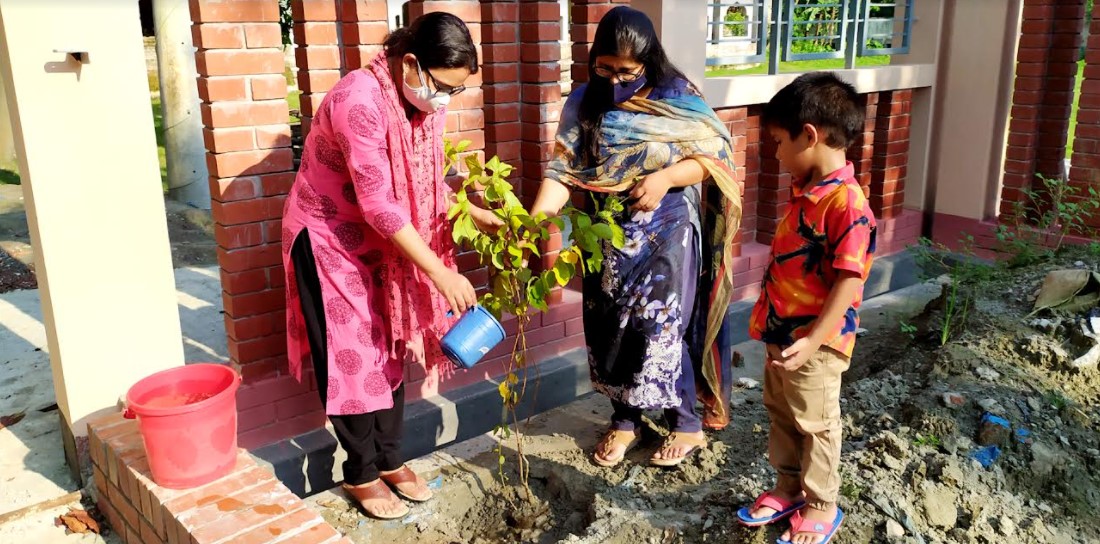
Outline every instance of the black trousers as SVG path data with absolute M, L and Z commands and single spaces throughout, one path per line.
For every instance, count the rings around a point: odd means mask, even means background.
M 329 415 L 339 442 L 349 457 L 343 464 L 344 482 L 350 485 L 358 485 L 378 479 L 380 471 L 391 471 L 401 468 L 403 461 L 401 453 L 405 388 L 403 383 L 393 393 L 393 408 L 355 415 Z M 296 239 L 291 251 L 291 258 L 296 274 L 296 280 L 321 402 L 327 406 L 328 360 L 327 334 L 322 292 L 310 240 L 307 231 L 303 230 Z

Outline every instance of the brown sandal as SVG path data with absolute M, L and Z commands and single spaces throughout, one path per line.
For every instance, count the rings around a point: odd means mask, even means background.
M 699 438 L 690 433 L 671 432 L 661 446 L 657 451 L 659 452 L 675 445 L 685 445 L 690 447 L 682 456 L 674 458 L 660 458 L 650 457 L 650 464 L 662 467 L 673 467 L 679 465 L 689 456 L 699 451 L 699 449 L 707 446 L 707 440 L 704 438 Z
M 381 480 L 376 480 L 375 483 L 365 487 L 354 487 L 347 484 L 342 485 L 345 492 L 355 499 L 365 514 L 376 519 L 387 520 L 399 519 L 408 515 L 410 511 L 409 507 L 402 502 L 403 509 L 393 514 L 383 514 L 367 508 L 364 502 L 370 500 L 392 498 L 393 494 L 388 487 L 381 482 Z
M 429 501 L 433 496 L 432 490 L 428 489 L 426 496 L 412 496 L 396 487 L 400 484 L 410 483 L 417 484 L 417 476 L 407 465 L 403 465 L 403 467 L 392 473 L 380 475 L 380 479 L 390 486 L 395 493 L 402 498 L 410 501 L 419 503 Z
M 611 429 L 607 433 L 597 446 L 592 458 L 597 465 L 604 467 L 614 467 L 624 460 L 627 452 L 639 443 L 641 439 L 639 433 L 635 431 L 625 431 Z M 607 458 L 600 454 L 618 445 L 624 446 L 623 454 L 615 458 Z

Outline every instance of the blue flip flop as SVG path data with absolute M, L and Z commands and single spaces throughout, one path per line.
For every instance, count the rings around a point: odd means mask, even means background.
M 758 497 L 752 506 L 748 507 L 743 507 L 737 512 L 738 522 L 742 525 L 748 527 L 758 527 L 768 525 L 784 519 L 797 511 L 805 505 L 804 501 L 793 502 L 780 499 L 769 492 L 765 492 Z M 750 517 L 751 512 L 762 507 L 767 507 L 777 511 L 769 516 L 757 518 Z
M 802 517 L 800 512 L 796 512 L 791 519 L 791 524 L 790 533 L 793 535 L 800 533 L 810 533 L 824 535 L 824 539 L 818 544 L 825 544 L 829 543 L 837 530 L 840 526 L 845 516 L 841 509 L 837 507 L 836 517 L 831 523 L 827 522 L 812 522 Z M 776 540 L 776 544 L 791 544 L 790 541 L 780 538 Z

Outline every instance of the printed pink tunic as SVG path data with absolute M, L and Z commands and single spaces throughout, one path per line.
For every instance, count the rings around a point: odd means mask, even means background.
M 297 177 L 285 205 L 282 227 L 282 254 L 286 274 L 288 359 L 291 372 L 300 381 L 302 365 L 312 361 L 290 251 L 302 228 L 308 230 L 318 270 L 328 334 L 328 383 L 317 386 L 327 388 L 327 413 L 331 415 L 362 414 L 392 407 L 392 393 L 403 381 L 406 346 L 422 342 L 427 360 L 415 363 L 433 365 L 445 360 L 437 342 L 451 322 L 444 316 L 449 306 L 428 278 L 399 252 L 389 238 L 409 223 L 450 268 L 455 268 L 451 227 L 445 217 L 451 193 L 443 180 L 442 131 L 446 112 L 425 115 L 419 112 L 409 121 L 383 53 L 367 67 L 347 74 L 324 98 L 310 127 Z

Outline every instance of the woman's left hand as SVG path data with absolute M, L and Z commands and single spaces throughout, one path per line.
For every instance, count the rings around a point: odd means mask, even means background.
M 632 209 L 646 212 L 655 210 L 658 206 L 663 198 L 671 187 L 671 182 L 663 170 L 648 175 L 631 191 L 630 198 L 637 201 L 631 207 Z
M 489 210 L 477 206 L 471 205 L 469 214 L 476 227 L 483 232 L 489 234 L 493 234 L 497 232 L 500 227 L 504 226 L 504 222 L 496 214 Z

